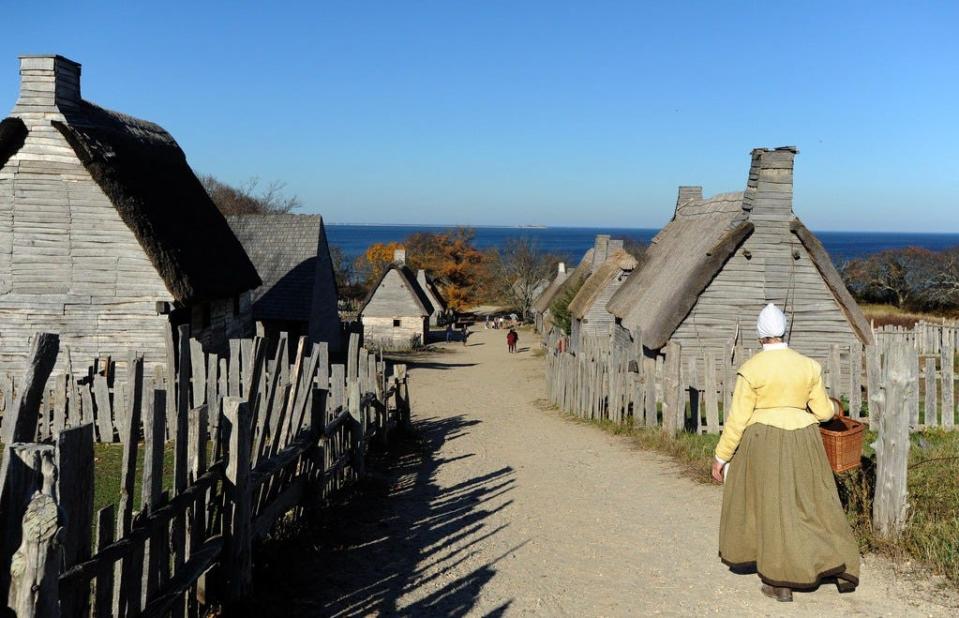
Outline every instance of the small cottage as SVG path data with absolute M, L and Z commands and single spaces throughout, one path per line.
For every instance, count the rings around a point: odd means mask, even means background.
M 594 270 L 584 282 L 570 303 L 569 308 L 571 323 L 570 345 L 572 350 L 577 351 L 581 342 L 586 338 L 590 338 L 608 340 L 610 329 L 614 322 L 614 316 L 605 308 L 608 301 L 638 265 L 636 258 L 621 248 L 612 252 L 607 259 Z
M 281 332 L 288 332 L 294 341 L 304 335 L 312 342 L 326 342 L 332 354 L 342 350 L 342 331 L 337 309 L 338 297 L 335 275 L 324 225 L 321 215 L 291 214 L 249 214 L 228 216 L 227 221 L 256 268 L 263 282 L 261 286 L 252 291 L 252 315 L 258 335 L 273 339 Z
M 394 261 L 384 272 L 376 284 L 371 289 L 359 312 L 365 344 L 385 350 L 409 350 L 423 345 L 429 341 L 429 320 L 435 309 L 426 294 L 417 281 L 416 276 L 405 262 L 405 251 L 401 249 L 395 252 Z
M 437 326 L 448 309 L 447 304 L 434 280 L 430 277 L 424 269 L 417 270 L 417 282 L 432 305 L 433 309 L 429 319 L 430 326 Z
M 588 250 L 572 273 L 566 274 L 564 265 L 562 279 L 559 275 L 550 286 L 538 297 L 533 306 L 534 319 L 541 334 L 546 339 L 553 325 L 552 312 L 552 306 L 555 301 L 571 293 L 575 293 L 591 274 L 613 254 L 623 249 L 623 239 L 612 239 L 609 235 L 601 234 L 596 237 L 593 247 Z
M 148 365 L 165 359 L 165 341 L 170 325 L 186 324 L 208 350 L 225 351 L 228 338 L 248 335 L 252 328 L 249 291 L 262 283 L 252 263 L 193 172 L 173 136 L 158 125 L 99 107 L 81 98 L 81 65 L 60 56 L 25 56 L 20 58 L 20 93 L 11 115 L 0 124 L 0 371 L 17 370 L 27 352 L 31 335 L 37 331 L 57 332 L 80 371 L 102 354 L 122 358 L 130 351 L 142 352 Z
M 544 332 L 544 317 L 557 293 L 560 288 L 566 280 L 568 275 L 565 262 L 560 262 L 557 267 L 557 272 L 555 276 L 533 302 L 531 309 L 533 314 L 534 326 L 537 332 Z
M 784 309 L 790 321 L 787 336 L 792 347 L 815 358 L 826 359 L 831 344 L 871 343 L 871 328 L 818 239 L 800 221 L 793 211 L 793 167 L 796 148 L 754 149 L 745 192 L 727 193 L 704 199 L 701 187 L 680 187 L 673 218 L 651 242 L 643 263 L 612 296 L 606 308 L 636 337 L 640 332 L 645 349 L 653 353 L 672 341 L 681 343 L 684 357 L 700 359 L 711 352 L 717 359 L 729 342 L 736 341 L 747 347 L 758 348 L 754 327 L 757 314 L 766 303 L 774 302 Z

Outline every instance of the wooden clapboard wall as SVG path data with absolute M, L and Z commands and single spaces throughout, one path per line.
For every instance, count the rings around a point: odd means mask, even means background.
M 754 230 L 708 285 L 689 314 L 674 332 L 672 339 L 682 345 L 684 356 L 702 359 L 708 352 L 720 356 L 729 340 L 739 335 L 738 341 L 748 349 L 759 349 L 755 326 L 758 313 L 766 303 L 773 302 L 786 310 L 792 320 L 790 344 L 800 352 L 815 358 L 827 358 L 832 344 L 849 345 L 859 340 L 836 299 L 827 285 L 808 252 L 789 226 L 796 219 L 792 208 L 793 152 L 785 149 L 772 152 L 754 153 L 747 189 L 743 201 Z
M 23 58 L 21 62 L 21 93 L 12 115 L 22 120 L 28 131 L 24 144 L 0 169 L 0 372 L 16 371 L 28 351 L 30 335 L 37 331 L 57 332 L 74 357 L 88 362 L 105 351 L 121 358 L 136 350 L 158 365 L 165 354 L 164 333 L 169 323 L 166 315 L 158 315 L 157 302 L 173 302 L 173 297 L 130 228 L 123 222 L 114 205 L 88 172 L 65 137 L 50 122 L 67 122 L 64 114 L 86 103 L 79 99 L 79 66 L 59 58 Z M 191 335 L 210 347 L 249 333 L 249 294 L 240 294 L 237 307 L 233 298 L 217 299 L 187 315 L 193 327 Z M 78 372 L 77 368 L 64 367 L 65 355 L 59 356 L 57 372 Z M 76 87 L 68 93 L 63 89 L 74 82 Z

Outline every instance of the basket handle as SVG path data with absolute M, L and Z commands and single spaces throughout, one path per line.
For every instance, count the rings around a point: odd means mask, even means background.
M 840 400 L 834 397 L 829 398 L 833 403 L 834 409 L 838 410 L 838 417 L 842 418 L 846 416 L 846 412 Z

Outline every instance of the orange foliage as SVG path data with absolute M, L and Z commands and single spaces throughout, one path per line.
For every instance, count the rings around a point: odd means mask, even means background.
M 483 285 L 488 276 L 486 256 L 473 246 L 474 230 L 467 228 L 458 228 L 448 233 L 432 233 L 420 232 L 409 235 L 404 244 L 407 249 L 407 258 L 411 268 L 424 269 L 437 279 L 444 297 L 452 310 L 463 311 L 481 300 Z
M 374 243 L 368 247 L 363 257 L 369 269 L 367 280 L 368 285 L 372 285 L 376 283 L 385 270 L 392 264 L 394 257 L 394 251 L 403 248 L 403 244 L 396 242 L 389 243 Z

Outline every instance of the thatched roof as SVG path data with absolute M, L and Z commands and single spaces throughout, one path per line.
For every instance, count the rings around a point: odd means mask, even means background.
M 318 215 L 292 214 L 250 214 L 227 216 L 227 221 L 255 266 L 263 282 L 252 294 L 254 320 L 280 320 L 309 321 L 313 315 L 315 302 L 336 306 L 337 299 L 334 273 L 331 262 L 322 217 Z M 315 299 L 315 292 L 321 295 Z
M 588 277 L 592 266 L 592 261 L 594 253 L 594 248 L 590 248 L 584 255 L 580 262 L 575 269 L 562 278 L 558 275 L 533 303 L 532 307 L 535 312 L 541 314 L 547 311 L 555 299 L 559 297 L 562 291 L 574 285 L 578 285 L 583 280 Z
M 4 166 L 11 156 L 13 156 L 24 144 L 28 131 L 26 126 L 21 119 L 10 117 L 0 121 L 0 169 Z
M 569 310 L 572 316 L 577 319 L 582 319 L 601 296 L 606 287 L 621 273 L 631 271 L 637 267 L 638 263 L 635 257 L 623 250 L 617 250 L 608 259 L 591 273 L 580 288 L 569 305 Z
M 695 304 L 699 296 L 754 228 L 742 206 L 743 192 L 722 194 L 703 200 L 691 200 L 679 205 L 675 217 L 651 242 L 645 253 L 643 266 L 632 274 L 613 296 L 607 306 L 609 312 L 623 320 L 623 325 L 631 329 L 637 327 L 641 329 L 645 346 L 653 350 L 662 347 Z M 643 311 L 632 311 L 637 307 L 642 307 Z
M 122 220 L 131 229 L 175 300 L 184 303 L 225 298 L 259 286 L 261 281 L 251 261 L 187 163 L 185 155 L 171 135 L 158 125 L 104 109 L 80 99 L 76 104 L 62 109 L 66 122 L 52 121 L 53 125 L 61 132 L 85 167 L 116 208 Z
M 863 342 L 867 344 L 872 343 L 872 328 L 850 293 L 821 242 L 797 218 L 790 224 L 790 231 L 796 235 L 808 253 L 827 286 L 836 298 L 840 307 L 847 319 Z
M 392 263 L 381 275 L 374 286 L 372 286 L 359 311 L 358 315 L 362 316 L 367 306 L 373 298 L 386 277 L 392 271 L 397 271 L 402 281 L 414 300 L 420 313 L 420 317 L 428 317 L 433 313 L 434 308 L 424 291 L 417 281 L 416 276 L 411 269 L 404 264 Z

